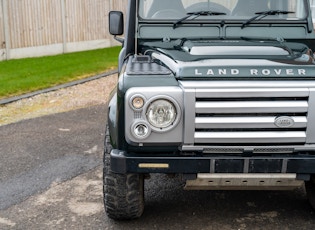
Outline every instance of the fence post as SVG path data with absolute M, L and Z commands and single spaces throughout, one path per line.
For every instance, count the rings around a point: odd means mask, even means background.
M 3 18 L 4 27 L 5 47 L 5 60 L 9 60 L 10 58 L 10 52 L 11 44 L 10 35 L 9 22 L 8 11 L 8 7 L 7 0 L 2 0 Z
M 113 10 L 113 1 L 111 0 L 107 0 L 108 8 L 108 13 Z M 113 36 L 109 35 L 111 36 L 109 36 L 110 46 L 113 46 L 114 42 Z
M 66 9 L 65 0 L 60 0 L 61 5 L 61 9 L 62 13 L 61 11 L 62 23 L 62 32 L 63 48 L 63 53 L 67 53 L 67 28 L 66 13 Z

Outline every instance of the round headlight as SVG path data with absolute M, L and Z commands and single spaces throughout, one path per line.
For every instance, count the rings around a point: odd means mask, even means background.
M 164 99 L 158 99 L 153 101 L 152 101 L 149 106 L 148 106 L 146 115 L 149 122 L 154 127 L 162 129 L 171 126 L 176 119 L 177 113 L 176 108 L 173 103 L 168 100 Z
M 150 135 L 151 131 L 150 127 L 149 126 L 146 122 L 140 121 L 138 121 L 133 124 L 131 128 L 132 134 L 138 139 L 144 139 L 148 137 Z
M 144 124 L 139 124 L 134 127 L 134 132 L 136 136 L 142 138 L 147 136 L 149 130 L 147 126 Z
M 144 101 L 143 97 L 139 96 L 137 96 L 133 98 L 132 101 L 132 105 L 134 109 L 141 109 L 144 105 Z

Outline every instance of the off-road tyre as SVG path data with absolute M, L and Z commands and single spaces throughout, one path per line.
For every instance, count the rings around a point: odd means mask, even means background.
M 315 177 L 313 176 L 312 175 L 310 181 L 305 181 L 305 188 L 308 200 L 313 209 L 315 210 Z
M 103 181 L 103 185 L 104 203 L 106 214 L 111 218 L 117 220 L 123 220 L 134 219 L 139 218 L 143 214 L 144 206 L 144 178 L 142 174 L 118 174 L 111 171 L 110 166 L 110 152 L 112 148 L 110 142 L 110 138 L 107 130 L 105 138 L 104 158 Z

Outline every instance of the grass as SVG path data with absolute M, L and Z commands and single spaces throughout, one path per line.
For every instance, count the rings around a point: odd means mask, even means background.
M 112 47 L 103 49 L 66 54 L 54 56 L 49 56 L 37 58 L 30 58 L 5 61 L 0 62 L 0 99 L 12 96 L 20 95 L 26 93 L 54 86 L 60 84 L 80 79 L 117 68 L 118 54 L 121 48 L 119 47 Z

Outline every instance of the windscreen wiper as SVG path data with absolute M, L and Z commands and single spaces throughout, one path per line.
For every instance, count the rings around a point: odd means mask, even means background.
M 245 22 L 243 23 L 241 28 L 243 29 L 244 28 L 248 25 L 253 21 L 260 20 L 265 17 L 270 15 L 274 15 L 287 14 L 296 13 L 291 11 L 275 10 L 268 10 L 270 11 L 259 12 L 255 12 L 256 16 L 253 17 L 249 19 Z
M 198 11 L 196 12 L 189 12 L 188 11 L 187 16 L 186 16 L 180 19 L 173 24 L 173 29 L 177 28 L 179 24 L 180 24 L 184 21 L 190 18 L 190 17 L 194 17 L 191 19 L 193 20 L 198 17 L 201 16 L 212 16 L 221 15 L 225 15 L 227 14 L 222 12 L 208 11 Z

